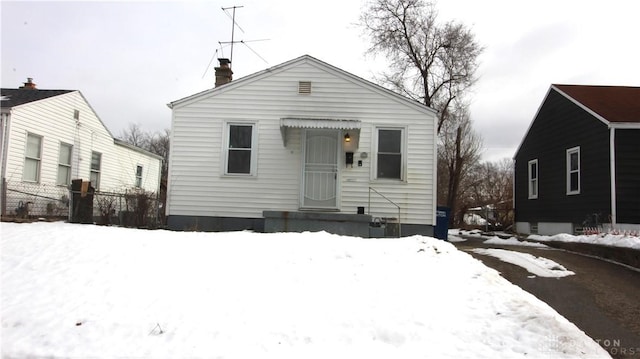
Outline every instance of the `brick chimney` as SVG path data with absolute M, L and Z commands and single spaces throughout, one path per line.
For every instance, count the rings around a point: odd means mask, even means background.
M 27 78 L 27 82 L 25 82 L 23 86 L 20 87 L 20 89 L 37 89 L 35 83 L 33 83 L 33 78 Z
M 219 67 L 215 67 L 215 87 L 223 85 L 232 81 L 232 76 L 233 72 L 230 67 L 230 60 L 226 58 L 219 58 L 218 60 L 220 64 Z

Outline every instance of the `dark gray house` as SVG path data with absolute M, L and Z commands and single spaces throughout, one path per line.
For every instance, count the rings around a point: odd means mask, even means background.
M 520 233 L 552 234 L 581 232 L 583 227 L 603 223 L 605 227 L 623 230 L 640 230 L 640 87 L 563 85 L 552 85 L 538 110 L 515 155 L 515 168 L 514 199 L 516 230 Z

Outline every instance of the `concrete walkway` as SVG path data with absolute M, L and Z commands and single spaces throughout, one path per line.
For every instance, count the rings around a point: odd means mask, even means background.
M 539 298 L 577 326 L 609 352 L 613 358 L 640 358 L 640 270 L 592 257 L 556 248 L 543 248 L 503 245 L 487 245 L 482 242 L 486 239 L 469 238 L 466 242 L 452 243 L 459 249 L 467 252 L 475 258 L 480 260 L 486 265 L 499 271 L 503 277 Z M 534 277 L 522 267 L 503 262 L 497 258 L 472 252 L 473 248 L 497 248 L 522 252 L 550 259 L 562 265 L 577 274 L 561 278 L 550 278 Z

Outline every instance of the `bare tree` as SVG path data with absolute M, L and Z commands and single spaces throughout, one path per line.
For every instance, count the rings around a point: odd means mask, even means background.
M 163 157 L 163 160 L 161 172 L 160 194 L 160 199 L 163 204 L 161 211 L 162 218 L 164 218 L 165 210 L 164 204 L 166 203 L 168 172 L 168 164 L 170 149 L 170 129 L 165 129 L 163 133 L 156 133 L 150 136 L 149 137 L 149 145 L 148 150 Z
M 472 170 L 469 176 L 469 184 L 468 182 L 469 194 L 468 198 L 472 207 L 485 206 L 490 206 L 495 215 L 495 220 L 503 226 L 507 227 L 513 223 L 513 162 L 506 158 L 499 161 L 493 162 L 486 162 L 476 165 Z
M 168 171 L 168 160 L 170 149 L 170 130 L 165 128 L 164 132 L 157 132 L 151 135 L 147 135 L 148 143 L 147 150 L 163 157 L 163 173 Z
M 122 140 L 130 144 L 144 149 L 148 149 L 149 139 L 149 134 L 143 131 L 138 124 L 130 123 L 128 128 L 122 131 L 121 136 L 120 136 Z
M 371 0 L 367 8 L 360 18 L 360 25 L 373 43 L 367 52 L 374 55 L 383 54 L 390 60 L 391 65 L 388 71 L 384 73 L 381 81 L 400 93 L 433 108 L 439 112 L 437 129 L 439 134 L 444 123 L 450 118 L 449 109 L 454 101 L 462 100 L 465 93 L 476 81 L 475 74 L 478 66 L 477 59 L 484 49 L 475 40 L 473 33 L 465 25 L 452 21 L 443 24 L 437 23 L 437 12 L 433 3 L 422 0 Z
M 450 208 L 451 212 L 450 224 L 455 226 L 460 224 L 462 216 L 468 207 L 468 193 L 471 188 L 467 180 L 470 172 L 480 159 L 482 144 L 481 138 L 472 128 L 467 105 L 456 102 L 450 113 L 448 121 L 443 124 L 442 131 L 439 137 L 438 156 L 438 202 Z

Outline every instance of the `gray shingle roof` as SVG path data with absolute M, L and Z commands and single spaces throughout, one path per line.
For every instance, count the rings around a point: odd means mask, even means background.
M 1 98 L 0 107 L 5 108 L 9 108 L 24 104 L 68 93 L 75 90 L 51 90 L 29 89 L 8 89 L 2 88 L 0 91 Z

